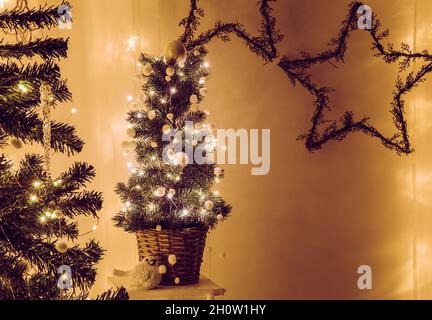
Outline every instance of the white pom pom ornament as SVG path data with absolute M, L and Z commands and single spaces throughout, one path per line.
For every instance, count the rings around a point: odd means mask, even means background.
M 149 120 L 154 120 L 156 117 L 156 111 L 154 110 L 152 110 L 148 112 L 148 116 Z
M 185 46 L 181 41 L 177 40 L 170 42 L 167 47 L 165 55 L 168 60 L 180 60 L 185 58 L 186 56 L 186 51 L 187 51 Z
M 166 188 L 164 187 L 159 187 L 155 192 L 155 196 L 160 197 L 164 197 L 166 193 Z
M 163 134 L 168 135 L 171 131 L 171 126 L 169 125 L 164 125 L 162 129 Z
M 170 255 L 168 258 L 168 261 L 170 265 L 175 265 L 177 263 L 176 256 L 177 255 L 172 254 L 174 255 Z
M 10 144 L 16 149 L 21 149 L 23 147 L 23 143 L 19 140 L 14 138 L 10 140 Z
M 143 71 L 143 75 L 147 77 L 151 75 L 153 71 L 153 69 L 151 65 L 152 64 L 147 63 L 143 68 L 142 73 Z
M 207 210 L 212 210 L 214 207 L 214 202 L 210 200 L 209 200 L 205 202 L 205 205 L 204 205 Z
M 168 77 L 169 76 L 171 77 L 175 75 L 175 69 L 173 67 L 169 67 L 166 69 L 166 73 Z
M 196 104 L 198 103 L 198 99 L 197 95 L 191 95 L 189 100 L 191 104 Z
M 130 129 L 127 129 L 127 135 L 131 138 L 135 138 L 136 134 L 136 130 L 132 128 L 128 128 Z
M 159 268 L 159 273 L 161 274 L 165 274 L 167 273 L 167 269 L 165 265 L 160 265 Z
M 68 246 L 66 242 L 60 241 L 56 243 L 55 247 L 57 251 L 63 254 L 67 252 L 68 250 Z

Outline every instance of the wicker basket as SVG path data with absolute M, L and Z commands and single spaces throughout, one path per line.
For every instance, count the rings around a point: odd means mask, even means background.
M 159 264 L 165 265 L 167 269 L 167 273 L 163 275 L 161 285 L 168 286 L 175 286 L 175 277 L 180 278 L 180 284 L 185 285 L 194 284 L 199 282 L 200 272 L 208 229 L 192 228 L 186 229 L 177 229 L 158 231 L 154 229 L 147 229 L 136 233 L 137 237 L 139 257 L 141 262 L 145 257 L 150 256 L 158 257 Z M 170 265 L 168 261 L 168 256 L 175 253 L 177 262 L 174 266 Z

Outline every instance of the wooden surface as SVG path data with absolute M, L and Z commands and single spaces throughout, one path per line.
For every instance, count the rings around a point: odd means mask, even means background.
M 184 286 L 166 287 L 162 286 L 151 290 L 140 290 L 132 289 L 128 290 L 129 295 L 131 300 L 195 300 L 199 299 L 204 300 L 213 300 L 215 297 L 224 295 L 225 289 L 217 285 L 209 279 L 202 276 L 198 284 Z M 108 276 L 108 283 L 112 286 L 117 287 L 124 286 L 128 289 L 125 284 L 126 282 L 124 277 L 116 276 Z

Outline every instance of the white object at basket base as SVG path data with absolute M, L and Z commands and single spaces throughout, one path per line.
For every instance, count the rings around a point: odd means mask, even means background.
M 150 290 L 135 290 L 133 289 L 127 290 L 130 298 L 130 300 L 214 300 L 216 297 L 225 295 L 226 290 L 219 286 L 209 279 L 205 277 L 201 277 L 199 283 L 197 284 L 181 286 L 163 286 Z M 108 276 L 108 282 L 110 286 L 117 287 L 125 286 L 126 278 L 121 276 Z

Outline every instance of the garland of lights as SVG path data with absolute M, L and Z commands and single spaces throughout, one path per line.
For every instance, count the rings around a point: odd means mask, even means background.
M 390 64 L 399 63 L 399 70 L 391 104 L 391 112 L 397 132 L 392 137 L 387 137 L 369 123 L 370 117 L 364 117 L 355 121 L 353 111 L 346 111 L 339 121 L 325 120 L 325 109 L 331 110 L 329 93 L 335 91 L 325 86 L 321 86 L 313 81 L 310 69 L 316 64 L 343 62 L 347 47 L 347 41 L 351 32 L 357 30 L 357 11 L 364 4 L 356 1 L 349 5 L 347 17 L 342 22 L 340 31 L 338 36 L 330 41 L 330 48 L 320 53 L 314 55 L 302 50 L 302 57 L 298 59 L 291 59 L 285 55 L 280 56 L 276 46 L 283 38 L 276 26 L 276 20 L 272 15 L 272 9 L 269 4 L 270 0 L 260 0 L 259 5 L 262 21 L 258 36 L 251 36 L 240 23 L 224 23 L 218 20 L 214 27 L 196 36 L 195 33 L 199 26 L 200 18 L 204 17 L 204 10 L 198 7 L 198 0 L 190 0 L 189 16 L 180 21 L 180 26 L 184 27 L 184 33 L 180 38 L 189 50 L 205 45 L 215 38 L 219 38 L 223 41 L 230 41 L 229 35 L 233 34 L 240 38 L 252 52 L 263 58 L 265 62 L 272 62 L 278 58 L 277 65 L 285 72 L 293 86 L 299 84 L 315 98 L 314 103 L 315 110 L 311 120 L 312 126 L 308 132 L 299 136 L 309 151 L 319 150 L 326 142 L 342 140 L 351 133 L 360 132 L 379 139 L 383 145 L 399 154 L 409 154 L 413 152 L 409 137 L 407 124 L 405 118 L 405 103 L 404 98 L 412 89 L 425 80 L 427 75 L 432 71 L 432 55 L 426 50 L 418 53 L 411 50 L 408 44 L 402 43 L 400 49 L 395 49 L 392 44 L 383 45 L 383 41 L 389 34 L 388 30 L 380 31 L 381 24 L 376 15 L 372 17 L 373 25 L 370 30 L 366 30 L 372 38 L 372 48 L 375 56 Z M 411 66 L 414 61 L 423 61 L 422 65 L 417 72 L 410 72 L 402 81 L 402 74 Z

